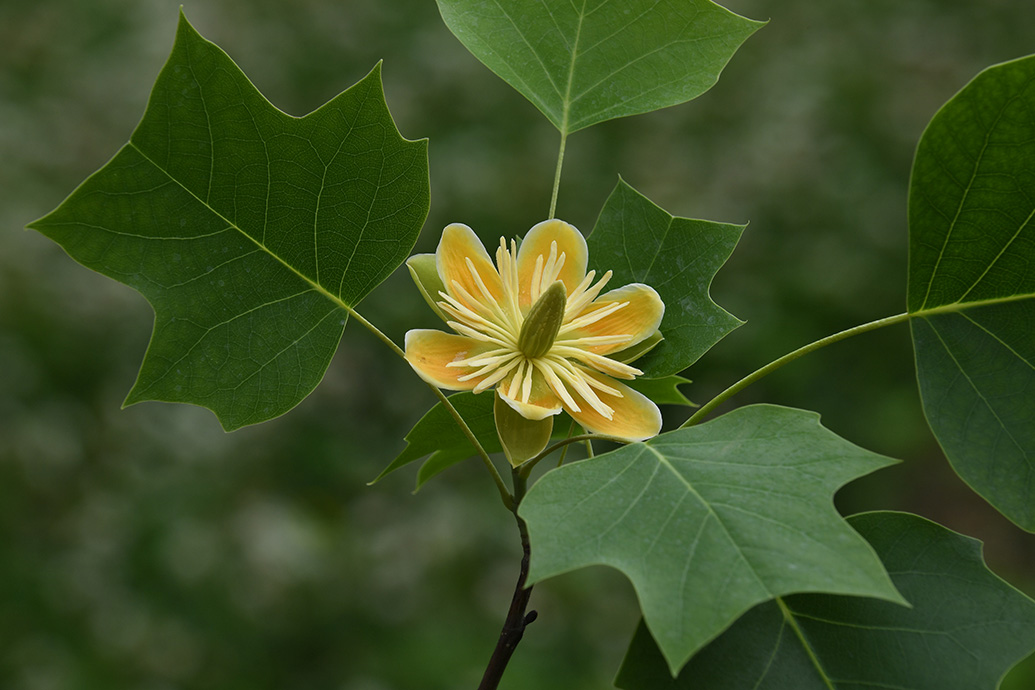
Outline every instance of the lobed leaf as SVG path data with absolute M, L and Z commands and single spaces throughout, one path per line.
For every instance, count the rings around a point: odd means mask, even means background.
M 728 690 L 752 687 L 758 690 L 861 690 L 865 688 L 895 688 L 901 690 L 993 690 L 1010 667 L 1035 649 L 1035 603 L 989 571 L 981 556 L 980 543 L 917 516 L 903 513 L 877 512 L 850 517 L 847 521 L 876 549 L 898 590 L 913 606 L 906 608 L 875 599 L 802 593 L 755 607 L 690 660 L 675 680 L 646 628 L 640 623 L 615 684 L 625 690 Z
M 980 495 L 1022 528 L 1035 532 L 1035 369 L 1035 141 L 1035 55 L 987 69 L 940 109 L 922 136 L 914 161 L 909 198 L 910 258 L 908 300 L 920 390 L 927 419 L 954 470 Z
M 193 403 L 213 410 L 226 430 L 271 419 L 295 406 L 318 385 L 336 349 L 350 309 L 401 264 L 412 248 L 430 206 L 426 141 L 410 142 L 400 136 L 385 104 L 378 65 L 363 80 L 304 118 L 294 118 L 272 107 L 224 52 L 201 37 L 181 14 L 174 48 L 154 87 L 145 115 L 126 145 L 55 210 L 30 226 L 59 243 L 77 262 L 139 290 L 155 309 L 154 331 L 137 380 L 125 404 L 151 400 Z
M 667 307 L 660 329 L 665 339 L 633 364 L 648 377 L 658 378 L 679 372 L 688 367 L 726 335 L 744 323 L 711 301 L 709 290 L 712 279 L 732 253 L 745 226 L 675 217 L 660 208 L 624 181 L 620 179 L 604 206 L 594 228 L 587 241 L 592 269 L 613 271 L 612 284 L 645 283 L 657 291 Z
M 846 482 L 894 462 L 851 444 L 820 426 L 816 413 L 765 405 L 744 407 L 705 424 L 663 434 L 653 439 L 545 473 L 522 501 L 519 513 L 528 525 L 532 548 L 529 583 L 589 565 L 610 565 L 627 575 L 636 591 L 645 621 L 674 675 L 690 657 L 754 605 L 793 592 L 815 591 L 876 597 L 903 603 L 871 547 L 835 512 L 831 495 Z
M 447 27 L 475 57 L 528 99 L 565 135 L 606 120 L 655 110 L 689 101 L 708 90 L 739 46 L 764 23 L 743 18 L 707 0 L 451 0 L 438 0 L 439 10 Z

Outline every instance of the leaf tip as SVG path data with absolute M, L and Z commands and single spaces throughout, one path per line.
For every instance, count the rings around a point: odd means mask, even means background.
M 178 12 L 178 32 L 188 32 L 193 34 L 197 33 L 186 16 L 184 9 L 184 5 L 180 4 Z

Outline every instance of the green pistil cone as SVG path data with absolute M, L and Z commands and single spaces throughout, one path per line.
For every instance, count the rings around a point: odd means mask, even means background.
M 566 289 L 562 281 L 555 281 L 540 297 L 531 308 L 526 317 L 518 337 L 518 349 L 529 359 L 535 359 L 548 353 L 553 344 L 562 324 L 566 303 Z

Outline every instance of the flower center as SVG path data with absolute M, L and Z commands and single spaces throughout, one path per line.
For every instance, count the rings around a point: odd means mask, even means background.
M 559 280 L 554 282 L 546 289 L 532 306 L 524 320 L 519 333 L 517 347 L 528 360 L 541 357 L 549 352 L 561 327 L 564 317 L 567 297 L 565 285 Z

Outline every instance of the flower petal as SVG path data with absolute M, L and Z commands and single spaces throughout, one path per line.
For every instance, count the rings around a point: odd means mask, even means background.
M 536 261 L 541 256 L 543 269 L 549 266 L 552 243 L 557 242 L 556 257 L 564 254 L 564 262 L 555 278 L 548 275 L 542 286 L 547 287 L 556 280 L 561 280 L 565 285 L 567 294 L 571 295 L 582 281 L 586 274 L 588 259 L 588 250 L 584 236 L 573 226 L 557 219 L 551 219 L 537 224 L 526 234 L 518 249 L 517 262 L 520 290 L 519 302 L 522 309 L 530 307 L 539 290 L 532 287 L 533 279 L 536 275 Z
M 570 391 L 581 408 L 578 412 L 565 406 L 566 412 L 589 432 L 622 438 L 631 441 L 643 441 L 656 435 L 661 431 L 662 419 L 660 411 L 656 404 L 647 397 L 625 385 L 605 375 L 584 369 L 583 374 L 587 377 L 621 392 L 621 398 L 597 389 L 597 394 L 603 403 L 614 410 L 612 419 L 608 420 L 582 399 L 576 391 Z
M 488 303 L 483 294 L 483 286 L 497 302 L 502 298 L 503 292 L 500 277 L 484 246 L 472 229 L 464 224 L 455 223 L 447 226 L 443 231 L 441 239 L 435 254 L 438 273 L 448 293 L 473 311 L 479 311 L 477 304 L 472 303 L 469 297 Z M 458 282 L 467 295 L 454 289 L 453 280 Z M 477 273 L 480 281 L 472 274 L 472 266 Z
M 462 382 L 458 379 L 477 370 L 471 367 L 450 367 L 448 364 L 470 358 L 491 350 L 495 347 L 492 343 L 481 342 L 461 335 L 450 334 L 435 330 L 415 329 L 407 332 L 405 336 L 405 352 L 406 360 L 421 378 L 436 387 L 451 390 L 471 390 L 492 372 Z
M 605 355 L 627 349 L 649 338 L 657 332 L 665 312 L 665 306 L 657 292 L 645 284 L 633 283 L 606 293 L 596 299 L 562 328 L 556 341 L 557 345 L 572 345 L 596 354 Z M 630 336 L 628 340 L 603 344 L 569 342 L 584 338 L 596 338 L 619 335 Z M 598 320 L 592 321 L 592 314 L 609 309 Z M 629 302 L 624 306 L 614 310 L 614 305 Z M 570 324 L 580 324 L 575 327 L 571 328 Z
M 559 414 L 562 409 L 561 401 L 553 392 L 540 371 L 534 368 L 531 363 L 527 361 L 497 387 L 499 397 L 525 418 L 533 421 L 544 419 L 549 416 Z M 524 394 L 525 387 L 530 390 L 526 401 Z

